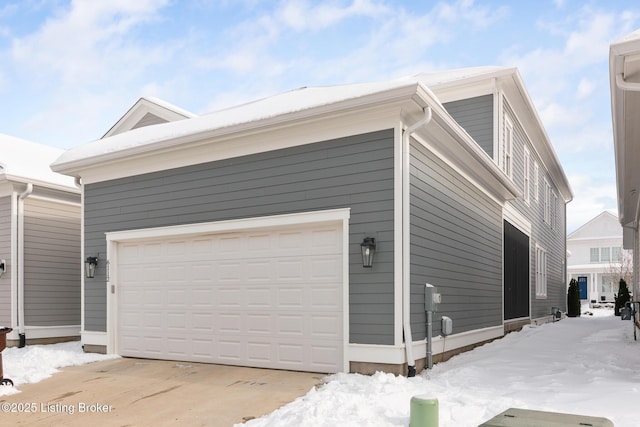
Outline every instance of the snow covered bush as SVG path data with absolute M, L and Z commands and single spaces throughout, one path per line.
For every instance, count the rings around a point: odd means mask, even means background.
M 575 278 L 570 281 L 568 292 L 567 307 L 567 317 L 579 317 L 581 313 L 580 292 L 578 283 Z
M 624 279 L 620 279 L 618 293 L 614 294 L 615 302 L 614 313 L 616 316 L 620 316 L 620 310 L 624 307 L 626 303 L 630 301 L 630 295 L 628 287 Z

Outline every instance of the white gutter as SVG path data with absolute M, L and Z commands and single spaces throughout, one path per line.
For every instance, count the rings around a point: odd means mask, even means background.
M 624 78 L 623 74 L 621 73 L 617 73 L 616 76 L 616 84 L 619 89 L 623 90 L 636 91 L 640 91 L 640 83 L 634 82 L 627 82 Z
M 403 262 L 402 273 L 402 280 L 403 298 L 402 302 L 403 320 L 403 327 L 408 374 L 409 378 L 415 376 L 416 371 L 415 366 L 415 360 L 413 356 L 412 343 L 413 342 L 410 321 L 410 232 L 410 157 L 409 153 L 410 137 L 416 130 L 430 122 L 432 117 L 432 113 L 431 108 L 427 106 L 424 110 L 424 117 L 420 120 L 407 128 L 404 132 L 402 138 L 402 258 Z
M 18 318 L 19 346 L 23 347 L 25 343 L 24 299 L 24 214 L 24 200 L 32 194 L 33 190 L 33 183 L 28 183 L 25 191 L 18 196 L 17 212 L 18 232 L 17 238 L 18 242 L 18 266 L 17 270 L 18 274 L 18 293 L 17 297 L 18 301 Z
M 631 225 L 634 230 L 633 249 L 633 260 L 632 264 L 633 270 L 633 277 L 632 290 L 634 295 L 638 295 L 640 292 L 640 282 L 638 258 L 639 241 L 638 232 L 639 226 L 637 213 L 640 212 L 640 197 L 637 197 L 635 210 L 636 214 Z M 622 72 L 617 72 L 615 75 L 615 82 L 618 89 L 625 91 L 640 92 L 640 83 L 636 82 L 628 82 L 625 80 Z M 623 57 L 623 64 L 624 62 L 624 55 Z

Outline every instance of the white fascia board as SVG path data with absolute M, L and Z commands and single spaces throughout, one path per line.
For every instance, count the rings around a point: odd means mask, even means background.
M 170 169 L 282 149 L 328 140 L 387 129 L 393 129 L 397 124 L 400 113 L 407 104 L 415 104 L 411 98 L 405 96 L 395 101 L 357 110 L 343 111 L 315 117 L 270 125 L 263 123 L 261 127 L 254 124 L 247 124 L 245 129 L 238 129 L 234 132 L 219 130 L 220 134 L 211 136 L 189 135 L 183 143 L 177 142 L 155 145 L 153 150 L 139 148 L 141 152 L 103 161 L 64 172 L 82 177 L 83 184 L 87 184 Z
M 413 83 L 368 95 L 258 120 L 166 138 L 145 144 L 51 165 L 55 172 L 82 178 L 85 183 L 93 182 L 183 166 L 293 146 L 344 136 L 388 128 L 393 128 L 393 124 L 378 123 L 386 118 L 388 123 L 394 123 L 387 116 L 399 114 L 402 104 L 412 101 L 419 83 Z M 157 161 L 160 167 L 153 167 Z
M 53 183 L 36 179 L 27 178 L 9 174 L 3 174 L 4 178 L 8 181 L 13 183 L 22 184 L 27 184 L 32 183 L 34 186 L 41 187 L 80 195 L 80 189 L 74 186 L 67 186 Z
M 445 103 L 460 100 L 486 95 L 493 94 L 495 87 L 495 80 L 506 76 L 510 76 L 518 69 L 514 68 L 503 68 L 489 73 L 477 75 L 467 79 L 456 80 L 435 86 L 431 86 L 431 88 L 441 101 Z

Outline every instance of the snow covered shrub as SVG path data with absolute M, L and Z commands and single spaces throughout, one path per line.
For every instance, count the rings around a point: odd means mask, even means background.
M 569 286 L 568 292 L 567 307 L 567 317 L 579 317 L 581 313 L 581 308 L 579 287 L 578 283 L 575 279 L 571 279 Z
M 615 304 L 614 309 L 614 313 L 616 316 L 620 316 L 620 310 L 624 307 L 626 303 L 630 301 L 630 295 L 628 287 L 624 279 L 620 279 L 618 293 L 614 294 Z

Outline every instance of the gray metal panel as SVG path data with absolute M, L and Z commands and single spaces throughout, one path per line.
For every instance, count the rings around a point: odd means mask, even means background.
M 59 326 L 80 324 L 81 290 L 81 279 L 80 206 L 65 204 L 34 198 L 27 198 L 24 203 L 24 224 L 25 324 L 31 326 Z
M 0 326 L 11 326 L 11 276 L 12 272 L 11 265 L 11 197 L 2 197 L 0 200 L 0 259 L 5 259 L 7 263 L 7 271 L 0 279 Z
M 98 183 L 85 186 L 85 249 L 87 256 L 99 254 L 101 259 L 95 278 L 85 280 L 85 329 L 91 331 L 106 331 L 106 304 L 104 259 L 106 252 L 105 232 L 214 221 L 337 208 L 351 208 L 349 250 L 350 254 L 349 291 L 350 313 L 350 341 L 356 343 L 393 344 L 393 260 L 394 194 L 393 129 L 290 148 Z M 362 268 L 359 243 L 367 236 L 375 237 L 378 245 L 374 267 L 366 270 Z
M 424 285 L 429 283 L 437 287 L 443 300 L 434 319 L 434 335 L 440 334 L 440 316 L 445 315 L 453 319 L 454 333 L 458 333 L 502 324 L 502 208 L 462 176 L 419 143 L 411 142 L 411 195 L 410 199 L 411 243 L 411 317 L 413 340 L 425 338 Z
M 494 139 L 493 134 L 493 95 L 492 94 L 445 103 L 444 106 L 449 113 L 489 155 L 493 158 L 493 143 Z
M 512 202 L 512 206 L 532 223 L 531 247 L 530 249 L 531 317 L 538 318 L 550 314 L 552 307 L 566 308 L 566 210 L 563 201 L 558 197 L 556 214 L 557 223 L 553 228 L 548 224 L 544 222 L 544 212 L 543 205 L 545 176 L 555 194 L 559 195 L 559 191 L 554 185 L 540 158 L 538 158 L 530 140 L 509 105 L 508 101 L 504 100 L 505 114 L 512 120 L 514 127 L 513 161 L 514 161 L 513 178 L 516 185 L 521 189 L 524 182 L 524 146 L 528 147 L 532 159 L 538 163 L 539 169 L 539 200 L 535 201 L 533 193 L 534 186 L 533 181 L 534 177 L 532 167 L 530 188 L 531 194 L 531 200 L 528 205 L 521 197 Z M 546 250 L 548 267 L 547 288 L 547 298 L 537 298 L 535 291 L 535 248 L 537 243 Z

